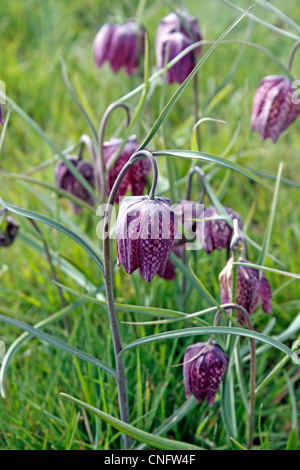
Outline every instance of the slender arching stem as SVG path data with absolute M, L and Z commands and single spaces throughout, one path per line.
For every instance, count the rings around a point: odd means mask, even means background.
M 132 155 L 128 162 L 124 166 L 121 170 L 116 180 L 110 193 L 106 207 L 103 228 L 104 274 L 106 289 L 107 304 L 113 341 L 115 360 L 116 363 L 118 395 L 121 419 L 125 422 L 129 424 L 130 418 L 127 392 L 124 356 L 119 354 L 122 350 L 121 340 L 117 315 L 115 305 L 113 287 L 113 274 L 111 255 L 110 239 L 109 235 L 112 209 L 121 183 L 129 168 L 142 158 L 149 158 L 153 169 L 153 182 L 149 197 L 150 199 L 154 199 L 158 173 L 156 161 L 150 152 L 146 150 L 141 150 Z M 125 448 L 128 449 L 131 445 L 131 438 L 124 434 L 123 436 Z
M 299 47 L 300 45 L 300 41 L 299 41 L 295 43 L 291 51 L 288 64 L 287 69 L 289 71 L 291 71 L 291 69 L 294 57 L 296 51 Z
M 205 188 L 203 184 L 203 180 L 205 177 L 205 175 L 203 171 L 199 166 L 195 165 L 189 170 L 188 175 L 188 177 L 186 191 L 186 199 L 189 200 L 191 199 L 191 195 L 192 179 L 194 174 L 197 174 L 203 190 L 200 202 L 201 203 L 203 202 L 206 192 Z
M 255 417 L 255 398 L 256 376 L 256 352 L 255 341 L 253 338 L 249 338 L 250 346 L 250 395 L 248 415 L 248 430 L 247 445 L 248 449 L 251 449 L 253 444 L 253 436 Z M 248 329 L 253 331 L 252 323 L 249 314 L 245 308 L 235 303 L 230 303 L 222 306 L 224 309 L 227 308 L 238 310 L 242 315 L 247 325 Z M 217 326 L 219 319 L 223 312 L 219 310 L 216 314 L 214 321 L 213 326 Z M 209 342 L 211 343 L 213 336 L 210 336 Z
M 79 160 L 83 159 L 82 158 L 83 151 L 85 146 L 88 148 L 89 152 L 93 162 L 94 166 L 96 165 L 96 154 L 94 146 L 92 140 L 88 135 L 84 134 L 85 135 L 81 135 L 80 140 L 79 138 L 80 146 L 78 156 Z
M 124 103 L 120 102 L 115 102 L 110 105 L 106 110 L 101 121 L 99 131 L 99 136 L 98 141 L 99 145 L 98 160 L 95 166 L 96 186 L 98 190 L 100 201 L 100 203 L 103 203 L 105 198 L 105 166 L 103 150 L 104 138 L 106 125 L 110 115 L 114 110 L 121 107 L 125 110 L 127 122 L 126 125 L 128 127 L 130 123 L 130 115 L 128 106 Z

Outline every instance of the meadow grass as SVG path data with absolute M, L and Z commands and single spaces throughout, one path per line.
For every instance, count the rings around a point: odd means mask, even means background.
M 77 142 L 81 135 L 90 132 L 85 121 L 67 92 L 62 77 L 61 56 L 64 60 L 72 86 L 97 129 L 107 106 L 143 82 L 142 73 L 126 78 L 122 71 L 114 75 L 106 64 L 100 70 L 94 67 L 91 47 L 96 31 L 107 21 L 120 21 L 135 14 L 137 2 L 56 1 L 15 0 L 0 5 L 1 59 L 1 80 L 5 81 L 7 94 L 35 121 L 61 151 Z M 247 233 L 257 244 L 262 245 L 271 207 L 279 164 L 283 162 L 282 178 L 268 251 L 280 261 L 281 266 L 267 256 L 266 265 L 295 273 L 299 272 L 300 247 L 299 174 L 300 170 L 298 120 L 273 145 L 270 141 L 261 142 L 258 134 L 250 132 L 250 115 L 253 96 L 262 76 L 281 73 L 276 64 L 256 48 L 226 41 L 216 49 L 199 71 L 200 116 L 224 120 L 228 123 L 207 122 L 201 123 L 201 143 L 203 151 L 219 155 L 227 149 L 236 131 L 236 137 L 225 156 L 262 175 L 271 188 L 267 189 L 232 171 L 212 164 L 204 165 L 214 190 L 223 204 L 232 207 L 246 221 Z M 0 401 L 0 449 L 120 449 L 120 434 L 99 418 L 65 401 L 59 394 L 64 392 L 114 416 L 118 416 L 118 400 L 114 379 L 100 369 L 38 339 L 31 339 L 22 346 L 10 364 L 6 382 L 6 399 Z M 74 217 L 65 198 L 58 198 L 55 192 L 6 173 L 22 175 L 52 157 L 54 153 L 44 140 L 16 113 L 12 111 L 1 152 L 0 185 L 2 198 L 57 220 L 83 235 L 101 254 L 102 246 L 96 235 L 97 219 L 92 211 Z M 195 337 L 164 341 L 128 351 L 125 356 L 132 424 L 145 431 L 152 432 L 166 421 L 185 401 L 181 367 L 174 367 L 182 362 L 186 347 L 199 339 Z M 19 237 L 10 249 L 1 249 L 0 270 L 0 313 L 28 324 L 33 325 L 61 310 L 63 306 L 46 258 L 42 242 L 27 219 L 15 216 L 21 225 Z M 291 429 L 297 426 L 299 395 L 299 370 L 291 361 L 257 396 L 254 446 L 266 449 L 285 449 L 291 441 Z M 65 290 L 63 294 L 65 304 L 74 306 L 65 318 L 47 326 L 46 332 L 113 367 L 114 357 L 107 308 L 87 301 L 75 304 L 77 297 Z M 188 279 L 185 298 L 181 296 L 182 273 L 177 268 L 177 279 L 172 283 L 156 277 L 152 283 L 146 283 L 137 272 L 128 277 L 121 268 L 115 270 L 116 302 L 192 313 L 211 306 Z M 53 256 L 59 281 L 70 288 L 88 294 L 104 287 L 102 274 L 83 249 L 52 228 L 39 225 Z M 209 449 L 225 449 L 238 448 L 226 433 L 218 398 L 213 409 L 205 401 L 200 405 L 191 404 L 191 412 L 162 435 L 171 439 L 188 442 Z M 277 336 L 284 333 L 299 313 L 299 281 L 268 273 L 273 292 L 273 312 L 271 316 L 263 313 L 260 306 L 252 318 L 255 330 Z M 149 147 L 153 150 L 165 148 L 189 149 L 191 140 L 193 95 L 190 85 L 172 110 L 163 126 L 163 131 L 156 134 Z M 248 41 L 269 49 L 285 66 L 294 41 L 245 18 L 226 39 Z M 200 2 L 189 0 L 184 4 L 199 20 L 204 39 L 214 42 L 238 14 L 222 1 Z M 194 325 L 189 321 L 152 325 L 135 325 L 124 323 L 154 320 L 149 316 L 119 310 L 121 335 L 124 344 L 148 335 Z M 201 251 L 190 254 L 193 270 L 211 294 L 219 300 L 218 276 L 225 264 L 226 256 L 222 251 L 208 255 Z M 157 117 L 162 106 L 176 89 L 176 84 L 164 88 L 158 83 L 133 130 L 141 142 Z M 149 32 L 151 73 L 155 71 L 154 36 L 159 20 L 169 12 L 168 3 L 146 2 L 142 20 Z M 236 441 L 244 445 L 246 441 L 247 416 L 239 383 L 235 374 L 235 399 Z M 269 348 L 257 356 L 257 378 L 259 384 L 284 356 L 277 350 Z M 158 192 L 170 197 L 166 159 L 158 158 L 160 172 Z M 252 13 L 277 26 L 295 32 L 272 13 L 257 5 Z M 1 323 L 1 338 L 8 348 L 22 332 L 14 327 Z M 55 186 L 54 163 L 31 176 Z M 123 130 L 124 119 L 116 113 L 108 123 L 107 137 Z M 190 162 L 176 158 L 173 163 L 178 182 L 186 176 Z M 300 25 L 300 11 L 295 0 L 284 5 L 285 13 Z M 247 387 L 249 374 L 248 342 L 241 338 L 244 349 L 242 371 Z M 300 332 L 298 326 L 284 342 L 290 348 Z M 183 197 L 185 189 L 184 181 L 172 188 L 178 198 Z M 250 245 L 250 259 L 255 264 L 259 258 L 259 251 Z M 293 66 L 294 75 L 300 74 L 299 60 L 295 59 Z M 202 319 L 212 325 L 213 314 L 208 314 Z M 137 95 L 128 102 L 134 108 L 139 100 Z M 289 447 L 299 448 L 296 438 Z M 192 196 L 199 197 L 199 190 L 196 186 Z M 242 7 L 247 8 L 251 2 L 240 2 Z

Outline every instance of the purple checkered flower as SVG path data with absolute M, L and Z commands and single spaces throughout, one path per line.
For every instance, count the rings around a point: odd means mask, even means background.
M 176 276 L 176 269 L 173 262 L 169 259 L 168 260 L 164 271 L 162 274 L 158 273 L 160 277 L 166 280 L 173 281 L 175 280 Z M 175 246 L 177 245 L 173 246 L 172 251 L 178 258 L 182 258 L 183 254 L 183 246 Z
M 128 139 L 116 161 L 113 163 L 116 154 L 122 142 L 123 139 L 113 138 L 103 144 L 103 152 L 105 167 L 110 169 L 107 174 L 106 179 L 106 186 L 107 194 L 109 194 L 120 171 L 127 162 L 134 152 L 136 152 L 139 146 L 135 135 L 131 135 Z M 116 203 L 119 204 L 119 197 L 124 196 L 129 188 L 134 196 L 138 196 L 143 194 L 147 184 L 146 175 L 151 170 L 151 164 L 147 158 L 143 158 L 135 163 L 128 171 L 122 181 L 116 197 Z
M 198 26 L 197 19 L 192 17 L 186 13 L 179 10 L 176 13 L 171 13 L 161 20 L 160 24 L 157 31 L 155 40 L 156 58 L 157 68 L 162 69 L 166 64 L 166 60 L 171 61 L 179 54 L 188 47 L 194 43 L 200 41 L 202 37 Z M 166 72 L 166 84 L 174 82 L 182 83 L 195 66 L 195 57 L 201 53 L 201 45 L 195 50 L 188 53 L 185 56 Z
M 275 144 L 279 136 L 296 118 L 300 112 L 300 104 L 293 103 L 292 96 L 295 91 L 290 80 L 285 77 L 277 75 L 271 75 L 263 78 L 256 92 L 252 110 L 251 125 L 251 129 L 259 131 L 262 141 L 270 137 Z
M 116 225 L 117 250 L 118 254 L 118 265 L 122 264 L 126 272 L 130 274 L 139 267 L 143 277 L 150 282 L 156 274 L 163 275 L 172 248 L 177 220 L 175 214 L 170 208 L 171 204 L 170 199 L 158 197 L 152 200 L 147 196 L 132 196 L 124 199 L 121 203 Z
M 221 250 L 229 248 L 233 233 L 233 230 L 230 226 L 225 219 L 219 218 L 221 219 L 210 220 L 206 220 L 204 226 L 204 241 L 203 248 L 209 255 L 214 249 Z M 243 225 L 240 216 L 236 212 L 229 208 L 225 207 L 224 208 L 231 219 L 237 219 L 239 227 L 242 231 Z M 204 210 L 204 218 L 220 217 L 218 210 L 214 207 L 210 207 Z
M 63 161 L 60 161 L 57 165 L 55 169 L 56 176 L 58 188 L 62 189 L 66 191 L 93 206 L 94 201 L 91 195 L 78 180 L 77 180 Z M 84 178 L 90 185 L 92 187 L 94 187 L 94 172 L 93 165 L 87 161 L 79 159 L 76 157 L 69 157 L 68 159 L 76 168 Z M 82 211 L 81 207 L 72 201 L 71 203 L 74 213 L 78 214 Z
M 19 230 L 19 226 L 12 217 L 8 216 L 1 222 L 0 237 L 0 247 L 7 247 L 11 245 L 14 241 L 17 235 Z
M 138 67 L 139 58 L 144 51 L 144 30 L 139 30 L 137 23 L 133 20 L 129 20 L 120 25 L 112 24 L 105 24 L 101 27 L 96 36 L 94 41 L 93 48 L 95 62 L 97 67 L 101 67 L 104 62 L 108 61 L 114 73 L 115 73 L 123 66 L 127 75 L 132 75 Z
M 259 303 L 259 299 L 261 299 L 263 311 L 266 313 L 272 313 L 272 292 L 268 281 L 264 273 L 262 275 L 260 280 L 259 277 L 259 270 L 245 266 L 238 266 L 237 287 L 237 296 L 236 303 L 244 307 L 249 314 L 252 314 L 256 309 Z M 232 300 L 232 258 L 230 258 L 225 267 L 219 275 L 219 279 L 221 291 L 221 304 L 230 303 Z M 244 324 L 244 317 L 237 311 L 237 317 L 240 324 Z M 250 263 L 247 260 L 240 258 L 239 262 Z
M 186 397 L 187 399 L 192 393 L 199 403 L 201 403 L 205 397 L 206 398 L 210 406 L 213 406 L 215 401 L 215 396 L 224 377 L 228 363 L 228 357 L 214 340 L 209 346 L 208 343 L 197 343 L 187 348 L 184 356 L 183 369 L 183 374 Z

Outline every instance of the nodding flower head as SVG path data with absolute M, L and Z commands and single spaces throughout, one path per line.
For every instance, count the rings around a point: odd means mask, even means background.
M 76 179 L 72 173 L 63 161 L 60 161 L 57 165 L 55 169 L 56 176 L 58 188 L 62 189 L 66 191 L 93 206 L 94 201 L 93 198 L 80 182 Z M 79 172 L 90 185 L 92 187 L 94 187 L 94 170 L 93 165 L 88 162 L 89 161 L 82 160 L 76 157 L 69 157 L 68 159 L 76 168 Z M 81 207 L 72 201 L 71 203 L 74 213 L 78 214 L 82 211 Z
M 172 248 L 177 220 L 175 214 L 170 208 L 171 204 L 169 199 L 159 197 L 153 200 L 146 196 L 143 197 L 133 196 L 124 199 L 121 203 L 116 225 L 116 231 L 118 258 L 118 264 L 123 266 L 126 272 L 130 274 L 139 267 L 143 277 L 150 282 L 156 274 L 163 275 Z
M 280 135 L 296 118 L 300 112 L 300 103 L 293 103 L 293 95 L 295 91 L 290 80 L 285 77 L 277 75 L 271 75 L 263 78 L 256 92 L 252 109 L 251 126 L 252 130 L 258 130 L 262 140 L 270 137 L 275 144 Z
M 218 250 L 229 249 L 233 233 L 233 230 L 223 217 L 215 220 L 206 220 L 204 224 L 204 238 L 203 249 L 209 254 L 216 249 Z M 215 207 L 210 207 L 204 210 L 204 218 L 221 217 L 218 211 Z M 231 219 L 237 219 L 239 227 L 242 231 L 243 225 L 240 216 L 236 212 L 229 208 L 225 208 L 224 208 Z
M 95 38 L 93 46 L 94 57 L 97 67 L 101 67 L 104 62 L 108 61 L 114 73 L 115 73 L 123 66 L 127 75 L 132 75 L 138 67 L 139 58 L 144 51 L 144 30 L 139 30 L 137 23 L 133 20 L 129 20 L 120 25 L 112 24 L 104 24 L 98 32 Z
M 155 40 L 156 56 L 156 60 L 158 69 L 163 68 L 166 64 L 172 60 L 185 49 L 194 43 L 200 41 L 202 37 L 198 26 L 197 19 L 192 17 L 186 13 L 179 10 L 175 13 L 171 13 L 161 20 L 160 24 L 157 31 Z M 201 47 L 197 47 L 196 51 L 193 50 L 188 53 L 166 72 L 166 84 L 174 82 L 182 83 L 195 66 L 195 55 L 201 53 Z
M 127 162 L 134 152 L 136 152 L 139 147 L 135 134 L 129 137 L 116 161 L 114 163 L 115 156 L 119 148 L 122 143 L 122 139 L 113 138 L 103 144 L 103 155 L 106 169 L 109 169 L 106 179 L 106 186 L 107 194 L 109 194 L 120 171 Z M 147 184 L 146 175 L 151 170 L 151 164 L 147 158 L 142 159 L 137 161 L 128 171 L 123 179 L 117 194 L 116 201 L 118 205 L 120 196 L 124 196 L 129 188 L 134 196 L 142 195 Z
M 259 275 L 259 271 L 253 268 L 245 266 L 237 266 L 237 294 L 236 303 L 245 308 L 248 313 L 252 314 L 256 309 L 261 298 L 263 311 L 266 313 L 272 313 L 272 292 L 268 281 L 264 273 L 262 275 L 260 280 Z M 232 258 L 230 258 L 225 267 L 219 275 L 219 279 L 221 291 L 221 304 L 232 302 Z M 237 317 L 240 324 L 244 325 L 244 317 L 237 311 Z M 240 258 L 238 262 L 249 263 L 247 260 Z
M 228 357 L 214 340 L 209 346 L 208 343 L 197 343 L 187 348 L 184 356 L 183 369 L 183 373 L 186 398 L 192 393 L 199 403 L 201 403 L 205 397 L 206 398 L 210 406 L 214 406 L 215 396 L 224 377 L 228 363 Z
M 19 226 L 12 217 L 8 216 L 2 220 L 0 227 L 0 247 L 7 247 L 11 245 L 14 241 L 17 235 L 19 230 Z

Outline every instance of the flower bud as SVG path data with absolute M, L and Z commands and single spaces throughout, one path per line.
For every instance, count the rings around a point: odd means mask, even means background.
M 108 61 L 114 73 L 115 73 L 123 66 L 127 75 L 132 75 L 138 66 L 138 61 L 139 57 L 144 50 L 144 31 L 139 31 L 137 23 L 133 20 L 129 20 L 120 25 L 110 24 L 105 24 L 101 27 L 96 36 L 93 45 L 94 57 L 97 67 L 101 67 L 104 62 Z
M 121 204 L 116 224 L 116 231 L 118 258 L 118 265 L 123 264 L 125 271 L 130 274 L 139 267 L 143 277 L 150 282 L 156 274 L 163 274 L 171 251 L 174 239 L 174 233 L 177 220 L 174 213 L 170 208 L 171 204 L 170 200 L 166 198 L 157 198 L 152 200 L 147 196 L 142 197 L 132 196 L 124 199 Z
M 236 303 L 245 308 L 248 313 L 251 314 L 255 311 L 261 297 L 263 311 L 266 313 L 272 313 L 272 292 L 268 281 L 265 275 L 262 275 L 261 279 L 259 279 L 259 270 L 245 266 L 237 266 L 237 290 Z M 228 303 L 232 302 L 232 258 L 230 258 L 225 267 L 219 275 L 219 279 L 221 291 L 221 303 Z M 245 324 L 244 318 L 240 312 L 237 312 L 237 317 L 240 324 Z M 238 262 L 250 263 L 247 260 L 240 258 Z
M 14 241 L 18 233 L 19 229 L 19 225 L 15 222 L 13 218 L 9 216 L 8 216 L 2 221 L 1 225 L 0 236 L 0 246 L 7 247 L 11 245 Z
M 233 230 L 230 226 L 225 219 L 219 218 L 221 219 L 210 220 L 206 220 L 204 224 L 204 240 L 203 249 L 209 254 L 216 249 L 218 250 L 229 249 L 233 233 Z M 239 227 L 242 231 L 243 225 L 240 216 L 236 212 L 229 208 L 224 207 L 228 215 L 232 219 L 237 219 Z M 204 218 L 220 217 L 218 210 L 214 207 L 210 207 L 204 210 Z
M 108 171 L 106 179 L 106 186 L 107 194 L 109 194 L 118 175 L 121 170 L 135 151 L 140 148 L 135 135 L 131 135 L 128 139 L 116 161 L 112 164 L 114 160 L 119 148 L 122 143 L 122 139 L 113 138 L 103 144 L 103 156 L 106 169 L 107 169 L 112 165 L 111 170 Z M 116 201 L 117 205 L 119 202 L 119 198 L 124 195 L 130 188 L 132 195 L 137 196 L 142 195 L 147 184 L 146 175 L 151 170 L 151 164 L 147 158 L 142 159 L 137 161 L 127 172 L 122 181 L 117 194 Z
M 93 205 L 94 201 L 93 197 L 75 177 L 63 161 L 60 161 L 57 165 L 55 169 L 57 184 L 58 188 L 62 189 L 68 192 L 74 196 L 86 202 L 91 205 Z M 93 165 L 87 161 L 72 157 L 67 158 L 76 168 L 84 178 L 90 185 L 92 187 L 94 187 L 94 172 Z M 74 213 L 78 214 L 82 211 L 81 207 L 72 201 L 71 203 Z
M 182 12 L 178 9 L 177 13 L 171 13 L 161 20 L 160 24 L 157 31 L 155 40 L 156 58 L 157 68 L 162 69 L 166 64 L 166 59 L 169 63 L 172 60 L 185 49 L 194 43 L 202 39 L 200 31 L 198 27 L 197 20 L 186 13 Z M 166 84 L 174 82 L 182 83 L 190 73 L 195 66 L 195 55 L 201 53 L 201 47 L 198 47 L 196 51 L 192 51 L 188 53 L 166 72 Z
M 208 343 L 197 343 L 187 348 L 184 356 L 183 371 L 186 399 L 192 393 L 199 403 L 201 403 L 205 397 L 211 407 L 214 405 L 215 397 L 218 389 L 224 377 L 228 363 L 228 357 L 214 340 L 209 346 Z
M 271 75 L 263 78 L 256 92 L 252 109 L 251 124 L 251 129 L 259 131 L 262 141 L 270 137 L 275 144 L 279 136 L 296 118 L 300 112 L 300 104 L 293 103 L 293 95 L 295 91 L 290 80 L 285 77 L 277 75 Z

